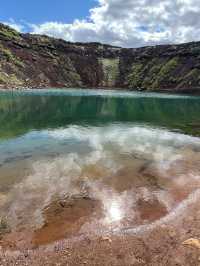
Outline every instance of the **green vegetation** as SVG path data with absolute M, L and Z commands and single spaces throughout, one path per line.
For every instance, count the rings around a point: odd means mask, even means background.
M 70 78 L 72 79 L 70 80 L 76 81 L 80 81 L 81 80 L 80 75 L 76 72 L 71 71 L 68 73 Z
M 188 86 L 186 87 L 196 86 L 200 85 L 200 70 L 196 68 L 195 68 L 191 70 L 185 75 L 186 76 L 180 78 L 179 81 L 181 82 L 181 86 L 185 87 Z
M 149 62 L 138 63 L 134 63 L 132 66 L 130 74 L 128 76 L 128 86 L 134 89 L 143 88 L 150 90 L 160 88 L 161 84 L 164 80 L 168 82 L 174 83 L 178 82 L 177 81 L 176 77 L 173 76 L 173 72 L 176 68 L 178 65 L 178 57 L 173 58 L 166 62 L 166 61 L 162 62 L 159 58 L 156 58 Z
M 60 40 L 56 40 L 49 37 L 37 35 L 24 35 L 0 23 L 0 84 L 8 85 L 7 87 L 23 84 L 27 86 L 36 86 L 43 87 L 53 84 L 56 86 L 77 87 L 114 87 L 129 88 L 139 90 L 187 89 L 188 86 L 198 90 L 200 86 L 200 46 L 197 42 L 186 45 L 172 45 L 169 49 L 164 47 L 147 48 L 141 48 L 141 50 L 130 50 L 98 44 L 86 44 L 80 43 L 70 44 Z
M 1 84 L 7 83 L 8 75 L 4 73 L 0 72 L 0 84 L 3 83 Z
M 43 43 L 46 44 L 50 43 L 50 38 L 47 36 L 37 36 L 38 40 L 39 43 Z
M 5 26 L 4 27 L 0 27 L 0 35 L 2 35 L 8 39 L 12 39 L 17 40 L 21 39 L 20 33 L 15 30 Z
M 165 64 L 162 67 L 159 73 L 158 74 L 158 79 L 161 80 L 165 78 L 177 67 L 178 63 L 178 58 L 176 57 L 170 60 Z
M 7 218 L 0 218 L 0 236 L 2 234 L 9 233 L 10 232 L 10 228 L 6 219 Z
M 142 78 L 142 76 L 143 64 L 139 63 L 135 63 L 132 65 L 131 72 L 128 76 L 128 81 L 129 87 L 136 88 L 139 86 L 141 86 Z
M 199 80 L 200 76 L 200 70 L 195 68 L 191 70 L 185 77 L 185 79 L 190 78 L 198 78 Z
M 23 84 L 23 82 L 17 78 L 15 74 L 8 74 L 1 71 L 3 70 L 0 70 L 0 84 L 10 85 L 8 84 L 19 86 Z
M 70 86 L 74 84 L 79 85 L 81 85 L 81 78 L 79 74 L 77 72 L 73 71 L 66 71 L 64 72 L 68 79 L 69 79 L 70 85 Z
M 162 66 L 162 65 L 155 62 L 155 66 L 154 64 L 153 67 L 152 66 L 149 72 L 149 76 L 153 76 L 157 75 L 157 72 L 158 74 L 160 70 Z
M 160 66 L 160 71 L 156 74 L 155 79 L 152 85 L 152 89 L 157 89 L 161 87 L 161 84 L 163 81 L 170 82 L 174 83 L 178 81 L 177 80 L 173 75 L 174 70 L 175 70 L 178 65 L 178 57 L 175 57 L 169 60 L 169 61 L 165 63 Z
M 154 84 L 157 78 L 158 73 L 159 73 L 162 66 L 162 64 L 156 60 L 152 60 L 149 67 L 151 69 L 149 69 L 147 74 L 146 74 L 144 79 L 142 85 L 144 88 L 151 89 L 153 84 Z
M 119 58 L 112 59 L 108 58 L 99 58 L 99 62 L 102 66 L 103 74 L 104 74 L 103 83 L 102 85 L 104 86 L 113 87 L 115 86 L 117 79 L 119 75 Z
M 21 62 L 19 58 L 14 55 L 13 54 L 8 48 L 5 48 L 1 43 L 0 45 L 0 53 L 2 53 L 2 54 L 6 59 L 7 61 L 12 63 L 20 67 L 24 67 L 24 63 L 22 61 Z

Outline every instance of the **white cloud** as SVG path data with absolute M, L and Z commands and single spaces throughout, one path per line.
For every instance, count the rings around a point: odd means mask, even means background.
M 8 20 L 10 21 L 2 22 L 2 23 L 9 26 L 19 32 L 22 32 L 24 28 L 24 25 L 20 24 L 22 23 L 17 23 L 12 19 Z
M 96 7 L 90 10 L 90 15 L 88 19 L 84 20 L 75 20 L 72 24 L 67 24 L 55 22 L 48 22 L 38 25 L 31 25 L 33 33 L 42 34 L 64 39 L 68 41 L 100 42 L 127 47 L 135 47 L 149 45 L 169 43 L 176 43 L 199 40 L 200 38 L 200 22 L 199 18 L 200 14 L 200 4 L 199 0 L 98 0 L 98 3 Z

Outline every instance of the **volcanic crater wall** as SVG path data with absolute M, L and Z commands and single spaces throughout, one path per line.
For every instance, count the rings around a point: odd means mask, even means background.
M 161 91 L 200 92 L 200 42 L 191 43 L 176 45 L 164 45 L 151 47 L 135 48 L 136 49 L 115 47 L 98 43 L 71 43 L 66 41 L 45 36 L 26 34 L 22 34 L 0 23 L 0 88 L 33 87 L 39 88 L 48 87 L 113 88 L 122 88 L 136 90 Z

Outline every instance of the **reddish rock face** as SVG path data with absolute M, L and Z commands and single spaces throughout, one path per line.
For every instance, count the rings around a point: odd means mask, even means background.
M 95 43 L 71 43 L 60 39 L 56 39 L 45 36 L 26 34 L 21 34 L 5 25 L 0 24 L 0 88 L 31 87 L 79 87 L 112 88 L 116 87 L 125 88 L 136 90 L 148 90 L 200 92 L 200 42 L 177 45 L 166 45 L 133 49 L 128 49 Z

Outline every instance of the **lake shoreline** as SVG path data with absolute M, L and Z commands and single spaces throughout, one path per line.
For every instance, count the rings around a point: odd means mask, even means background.
M 108 91 L 134 92 L 143 93 L 155 93 L 168 94 L 183 95 L 196 96 L 200 96 L 200 88 L 188 89 L 180 89 L 176 90 L 172 89 L 149 90 L 137 89 L 134 90 L 129 88 L 125 88 L 99 87 L 79 87 L 75 86 L 77 87 L 72 89 L 82 90 L 81 89 L 85 90 L 89 90 Z M 0 92 L 7 92 L 24 91 L 28 91 L 47 90 L 68 90 L 73 88 L 71 87 L 27 87 L 29 86 L 25 87 L 21 86 L 23 87 L 0 87 Z
M 0 261 L 4 266 L 15 265 L 31 265 L 35 266 L 52 265 L 67 265 L 71 266 L 78 265 L 114 265 L 118 266 L 125 265 L 140 265 L 144 266 L 157 265 L 162 265 L 175 266 L 173 265 L 190 266 L 197 265 L 199 258 L 198 248 L 191 244 L 185 245 L 184 242 L 192 238 L 199 239 L 199 224 L 200 216 L 198 200 L 191 208 L 186 210 L 181 216 L 167 224 L 154 228 L 152 231 L 139 234 L 125 234 L 117 235 L 110 233 L 99 236 L 81 236 L 78 238 L 61 240 L 53 244 L 34 248 L 31 250 L 26 249 L 20 250 L 6 250 L 0 249 Z

